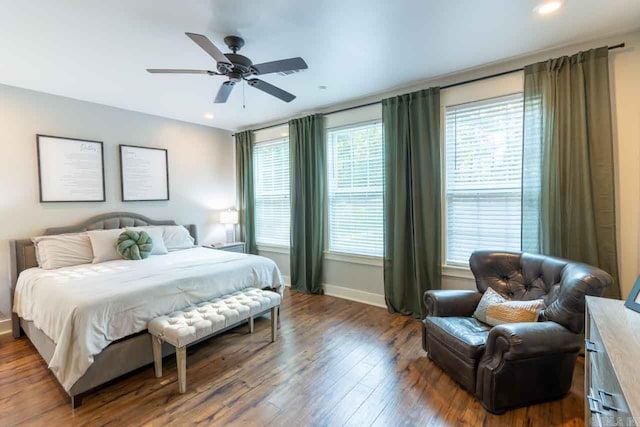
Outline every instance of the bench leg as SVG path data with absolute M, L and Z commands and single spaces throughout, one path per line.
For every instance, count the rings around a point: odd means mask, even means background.
M 252 316 L 248 318 L 249 332 L 251 334 L 255 333 L 254 332 L 254 317 Z
M 186 346 L 182 347 L 176 348 L 177 374 L 178 372 L 178 387 L 180 393 L 185 393 L 186 389 Z
M 278 320 L 278 307 L 275 307 L 271 308 L 271 342 L 275 342 L 276 340 L 276 336 Z
M 155 373 L 156 378 L 162 377 L 162 342 L 160 338 L 155 336 L 152 336 L 153 349 L 153 353 Z

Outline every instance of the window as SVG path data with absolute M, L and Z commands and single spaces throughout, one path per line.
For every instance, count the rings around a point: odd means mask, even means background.
M 477 249 L 521 250 L 521 200 L 523 128 L 523 96 L 519 94 L 479 102 L 447 107 L 445 117 L 446 175 L 446 264 L 466 266 L 471 253 Z
M 328 235 L 328 251 L 373 256 L 383 256 L 383 155 L 382 126 L 380 122 L 376 122 L 334 129 L 330 129 L 327 133 Z
M 265 245 L 290 246 L 290 185 L 289 146 L 288 139 L 280 139 L 256 144 L 254 148 L 255 211 L 256 243 Z

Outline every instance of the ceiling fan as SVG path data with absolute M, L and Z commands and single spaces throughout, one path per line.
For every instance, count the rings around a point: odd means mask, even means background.
M 304 60 L 298 57 L 257 64 L 253 64 L 250 59 L 237 53 L 244 45 L 244 40 L 237 36 L 228 36 L 224 38 L 224 42 L 233 53 L 223 54 L 206 36 L 192 33 L 185 34 L 197 44 L 217 62 L 217 71 L 186 69 L 147 69 L 148 73 L 189 74 L 207 74 L 213 76 L 225 76 L 229 79 L 222 84 L 215 98 L 215 103 L 225 103 L 229 97 L 235 84 L 244 80 L 251 86 L 286 102 L 290 102 L 296 98 L 294 95 L 260 79 L 250 77 L 254 75 L 261 75 L 279 72 L 291 72 L 309 68 Z

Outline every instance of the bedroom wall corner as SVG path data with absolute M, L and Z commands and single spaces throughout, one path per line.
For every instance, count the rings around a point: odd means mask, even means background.
M 94 215 L 116 211 L 134 212 L 156 219 L 172 219 L 181 224 L 197 224 L 200 243 L 223 241 L 225 236 L 224 227 L 218 223 L 217 211 L 235 206 L 235 169 L 233 140 L 229 131 L 174 120 L 9 86 L 0 85 L 0 195 L 0 312 L 0 319 L 10 317 L 9 240 L 36 236 L 48 227 L 73 225 Z M 37 133 L 58 136 L 104 141 L 106 203 L 39 203 L 36 137 Z M 121 202 L 118 144 L 125 144 L 164 148 L 168 149 L 169 158 L 170 202 Z

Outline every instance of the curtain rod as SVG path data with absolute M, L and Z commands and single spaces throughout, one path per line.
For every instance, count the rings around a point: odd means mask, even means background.
M 454 83 L 440 87 L 441 90 L 447 89 L 463 85 L 494 78 L 513 73 L 523 71 L 524 67 L 514 69 L 489 75 L 463 81 Z M 374 105 L 381 104 L 382 100 L 367 103 L 335 110 L 320 114 L 324 116 L 349 111 Z M 289 122 L 287 121 L 251 130 L 254 132 L 264 130 L 285 125 Z M 612 50 L 626 47 L 625 46 L 625 41 L 616 45 L 610 46 L 609 45 L 608 50 Z M 231 135 L 235 137 L 235 133 Z

